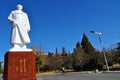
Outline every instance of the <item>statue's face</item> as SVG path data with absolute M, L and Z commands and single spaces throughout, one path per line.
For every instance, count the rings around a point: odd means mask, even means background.
M 23 8 L 23 6 L 21 5 L 17 5 L 17 9 L 19 10 L 22 10 Z

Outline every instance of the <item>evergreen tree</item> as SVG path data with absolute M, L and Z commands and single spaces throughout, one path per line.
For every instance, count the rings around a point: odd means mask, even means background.
M 85 57 L 87 57 L 85 58 L 86 59 L 84 63 L 83 68 L 84 68 L 84 70 L 94 70 L 97 69 L 98 67 L 99 69 L 102 68 L 102 65 L 99 63 L 98 59 L 96 58 L 97 56 L 96 56 L 96 52 L 93 46 L 92 46 L 92 44 L 89 42 L 88 37 L 85 34 L 83 34 L 82 42 L 81 42 L 82 47 L 84 50 L 85 53 L 86 53 L 86 56 Z M 87 59 L 86 58 L 87 58 Z
M 120 42 L 118 43 L 117 44 L 117 45 L 115 57 L 115 61 L 118 63 L 120 63 Z
M 66 56 L 67 54 L 65 47 L 62 47 L 62 51 L 61 56 Z
M 58 48 L 56 48 L 55 54 L 58 55 Z
M 79 41 L 78 43 L 77 41 L 76 46 L 74 53 L 77 55 L 80 55 L 78 56 L 82 58 L 83 54 L 83 49 L 82 49 Z
M 51 56 L 55 53 L 52 52 L 48 52 L 48 56 Z
M 95 52 L 95 49 L 94 48 L 89 41 L 87 36 L 84 34 L 83 35 L 83 36 L 81 44 L 83 49 L 84 49 L 85 53 L 86 53 L 90 56 L 93 56 Z
M 42 62 L 41 58 L 39 54 L 36 54 L 36 65 L 37 73 L 39 73 L 40 68 L 42 64 Z
M 83 69 L 82 64 L 83 66 L 83 60 L 84 52 L 82 48 L 81 47 L 80 42 L 77 42 L 76 44 L 76 48 L 74 50 L 73 63 L 73 68 L 75 71 L 79 71 Z
M 2 66 L 2 62 L 0 60 L 0 75 L 3 71 Z
M 117 44 L 117 48 L 116 49 L 117 53 L 120 53 L 120 42 L 118 43 Z

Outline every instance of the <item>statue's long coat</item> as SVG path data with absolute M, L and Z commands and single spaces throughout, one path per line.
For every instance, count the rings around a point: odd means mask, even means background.
M 28 31 L 30 31 L 30 26 L 27 14 L 22 11 L 14 10 L 16 11 L 12 11 L 8 17 L 8 20 L 11 22 L 12 26 L 13 30 L 12 28 L 11 42 L 13 44 L 22 44 L 20 45 L 24 44 L 23 45 L 27 43 L 30 43 L 30 39 L 28 35 Z M 14 24 L 15 23 L 17 24 Z

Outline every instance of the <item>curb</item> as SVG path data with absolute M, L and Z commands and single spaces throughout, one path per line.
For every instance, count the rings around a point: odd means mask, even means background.
M 120 74 L 120 71 L 102 71 L 102 73 L 109 73 Z

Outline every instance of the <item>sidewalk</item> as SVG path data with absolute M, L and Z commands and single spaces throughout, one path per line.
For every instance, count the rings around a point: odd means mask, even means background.
M 37 78 L 37 80 L 46 80 L 43 78 Z
M 37 75 L 37 76 L 42 75 L 50 75 L 57 74 L 53 71 L 49 72 L 42 72 L 38 74 Z
M 120 71 L 100 71 L 103 73 L 109 73 L 120 74 Z
M 81 71 L 79 72 L 65 72 L 68 73 L 74 73 L 87 74 L 100 73 L 109 73 L 116 74 L 120 74 L 120 71 L 97 71 L 99 72 L 91 71 Z M 49 72 L 45 72 L 37 74 L 37 76 L 42 75 L 52 75 L 59 74 L 61 73 L 56 73 L 53 71 Z

